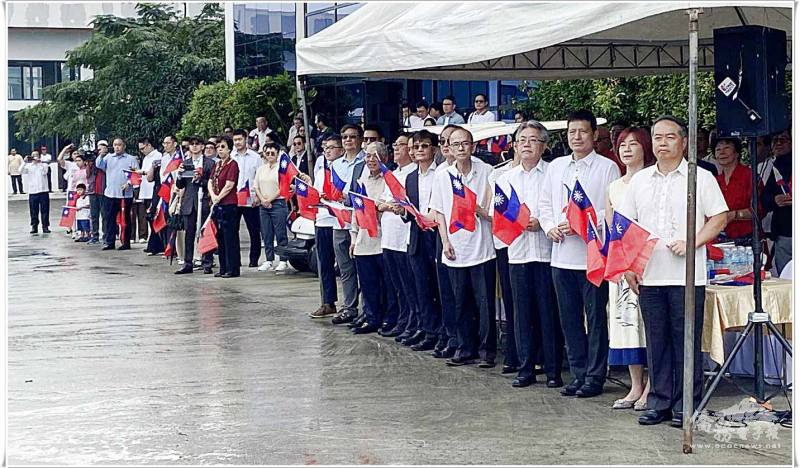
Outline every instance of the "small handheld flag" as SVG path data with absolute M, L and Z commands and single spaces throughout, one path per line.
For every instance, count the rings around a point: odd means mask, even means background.
M 67 206 L 73 207 L 76 206 L 78 197 L 76 191 L 69 191 L 67 195 Z
M 158 191 L 158 196 L 169 205 L 173 183 L 172 175 L 170 173 L 164 180 L 161 184 Z
M 494 210 L 492 233 L 505 244 L 509 245 L 525 231 L 530 220 L 530 211 L 524 203 L 520 203 L 518 196 L 512 185 L 510 196 L 507 196 L 499 185 L 495 183 Z
M 386 167 L 383 163 L 379 161 L 379 167 L 385 182 L 395 200 L 398 201 L 407 200 L 407 195 L 405 189 L 402 184 L 393 173 L 393 172 Z
M 324 169 L 323 193 L 328 200 L 335 201 L 340 201 L 343 197 L 343 192 L 346 186 L 346 182 L 341 179 L 327 159 L 323 159 Z
M 217 228 L 211 216 L 208 216 L 207 220 L 201 228 L 201 235 L 198 244 L 198 249 L 201 254 L 205 254 L 213 251 L 218 248 L 218 243 L 216 239 Z
M 367 230 L 368 235 L 373 238 L 378 236 L 378 230 L 377 209 L 374 201 L 360 194 L 350 192 L 351 201 L 354 208 L 355 218 L 360 228 Z
M 290 188 L 293 180 L 300 172 L 291 160 L 287 153 L 282 153 L 279 160 L 279 170 L 278 168 L 279 176 L 279 194 L 288 200 L 291 196 L 291 192 Z
M 608 253 L 605 278 L 611 281 L 618 281 L 624 272 L 632 271 L 641 276 L 644 272 L 646 266 L 657 240 L 656 238 L 651 238 L 651 233 L 633 221 L 618 212 L 614 212 L 612 223 L 608 230 Z
M 588 225 L 587 239 L 588 237 L 587 250 L 587 263 L 586 276 L 590 283 L 598 287 L 600 286 L 604 278 L 606 267 L 608 251 L 608 235 L 605 240 L 601 245 L 597 231 L 593 222 Z
M 238 206 L 244 207 L 248 205 L 247 201 L 250 195 L 249 180 L 247 180 L 242 188 L 238 190 L 237 195 L 237 202 Z
M 352 222 L 352 210 L 341 203 L 337 202 L 333 202 L 326 200 L 321 200 L 321 204 L 325 206 L 328 210 L 337 220 L 341 228 L 344 229 L 348 224 Z
M 449 226 L 449 233 L 454 233 L 461 229 L 471 232 L 475 231 L 476 225 L 475 215 L 477 206 L 477 196 L 463 182 L 460 176 L 456 176 L 449 174 L 451 182 L 451 186 L 453 194 L 453 201 Z
M 589 220 L 597 226 L 597 215 L 590 199 L 578 180 L 576 180 L 574 187 L 569 193 L 570 195 L 566 213 L 567 221 L 572 230 L 576 232 L 584 241 L 588 243 L 588 230 Z
M 183 157 L 181 151 L 176 151 L 176 153 L 172 156 L 164 170 L 164 173 L 171 173 L 179 168 L 183 161 Z
M 320 202 L 320 193 L 313 187 L 304 182 L 300 178 L 294 179 L 295 187 L 295 192 L 297 197 L 299 213 L 301 216 L 314 221 L 316 218 L 318 208 L 316 207 Z
M 59 226 L 71 229 L 75 221 L 77 211 L 74 207 L 66 206 L 62 208 L 61 217 L 59 222 Z
M 136 188 L 141 186 L 142 180 L 142 175 L 134 170 L 124 170 L 130 183 L 132 187 Z
M 786 183 L 780 172 L 777 168 L 773 166 L 773 173 L 776 183 L 781 190 L 784 195 L 791 195 L 791 185 Z
M 153 222 L 153 230 L 158 233 L 165 228 L 167 224 L 166 217 L 166 213 L 168 209 L 167 203 L 162 199 L 157 206 L 157 210 Z

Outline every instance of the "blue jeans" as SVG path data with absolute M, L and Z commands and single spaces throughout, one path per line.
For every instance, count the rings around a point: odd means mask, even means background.
M 495 290 L 496 272 L 495 259 L 469 267 L 447 267 L 454 296 L 457 325 L 458 348 L 456 353 L 457 357 L 476 356 L 488 361 L 494 361 L 496 356 L 497 338 L 495 308 Z
M 320 288 L 322 304 L 334 305 L 338 299 L 337 294 L 337 288 L 335 274 L 335 259 L 333 241 L 333 227 L 316 227 L 315 232 L 315 247 L 317 258 L 317 268 L 320 281 Z
M 285 200 L 279 199 L 273 201 L 270 208 L 259 207 L 261 236 L 264 246 L 266 260 L 270 262 L 275 259 L 274 247 L 275 239 L 279 247 L 286 247 L 288 244 L 288 239 L 286 226 L 286 222 L 288 215 L 288 208 Z
M 575 380 L 602 386 L 606 380 L 609 343 L 606 308 L 608 301 L 608 284 L 604 281 L 599 288 L 588 282 L 585 270 L 574 270 L 552 267 L 552 276 L 555 287 L 561 324 L 565 339 L 570 370 Z
M 554 291 L 550 264 L 543 262 L 528 262 L 530 263 L 508 265 L 514 305 L 514 329 L 508 332 L 515 336 L 516 354 L 519 359 L 519 377 L 533 377 L 537 348 L 543 348 L 544 366 L 548 379 L 560 378 L 562 360 L 563 340 Z
M 684 323 L 685 313 L 684 302 L 685 286 L 641 286 L 639 300 L 645 331 L 647 346 L 647 356 L 651 387 L 647 400 L 649 409 L 682 411 L 683 399 L 684 343 Z M 694 379 L 693 393 L 695 409 L 702 398 L 703 381 L 701 344 L 704 316 L 705 287 L 695 287 Z

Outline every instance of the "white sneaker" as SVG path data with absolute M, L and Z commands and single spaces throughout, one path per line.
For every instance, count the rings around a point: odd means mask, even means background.
M 147 239 L 140 238 L 138 242 L 141 244 L 143 244 L 147 243 Z
M 260 272 L 264 272 L 272 270 L 272 267 L 271 262 L 267 261 L 263 262 L 258 268 L 259 273 Z
M 275 269 L 275 272 L 278 273 L 288 271 L 290 268 L 286 261 L 280 261 Z
M 182 259 L 178 259 L 177 262 L 178 265 L 180 265 L 184 264 L 184 260 Z

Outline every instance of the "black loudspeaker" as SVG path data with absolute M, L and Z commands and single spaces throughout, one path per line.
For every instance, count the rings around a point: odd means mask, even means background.
M 785 70 L 787 62 L 786 32 L 759 26 L 742 26 L 714 30 L 714 76 L 716 88 L 716 119 L 718 135 L 742 137 L 765 135 L 786 129 L 789 125 L 789 100 L 785 86 Z

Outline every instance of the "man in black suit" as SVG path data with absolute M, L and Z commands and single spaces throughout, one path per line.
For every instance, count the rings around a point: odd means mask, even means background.
M 410 347 L 416 351 L 424 351 L 433 350 L 440 341 L 441 309 L 436 286 L 436 249 L 437 232 L 433 229 L 423 230 L 408 211 L 404 217 L 404 221 L 411 223 L 409 242 L 407 252 L 415 285 L 421 328 L 425 335 L 425 339 Z M 433 161 L 439 139 L 425 129 L 412 134 L 412 157 L 419 167 L 406 177 L 406 190 L 409 200 L 419 212 L 426 216 L 436 167 Z
M 214 169 L 215 164 L 212 158 L 204 156 L 203 151 L 205 142 L 198 136 L 191 136 L 189 140 L 189 153 L 185 156 L 183 165 L 181 166 L 176 184 L 181 191 L 181 204 L 180 213 L 183 217 L 185 236 L 184 250 L 185 254 L 183 267 L 175 272 L 175 274 L 183 274 L 192 273 L 193 269 L 194 246 L 197 229 L 198 201 L 201 205 L 200 212 L 202 224 L 207 219 L 210 210 L 209 195 L 204 188 L 208 186 L 208 181 Z M 202 254 L 202 266 L 205 274 L 210 274 L 213 260 L 213 252 Z M 202 188 L 203 193 L 202 200 L 199 199 L 199 192 Z
M 304 174 L 310 175 L 309 156 L 305 146 L 305 137 L 301 135 L 297 135 L 292 139 L 291 160 L 300 171 Z

